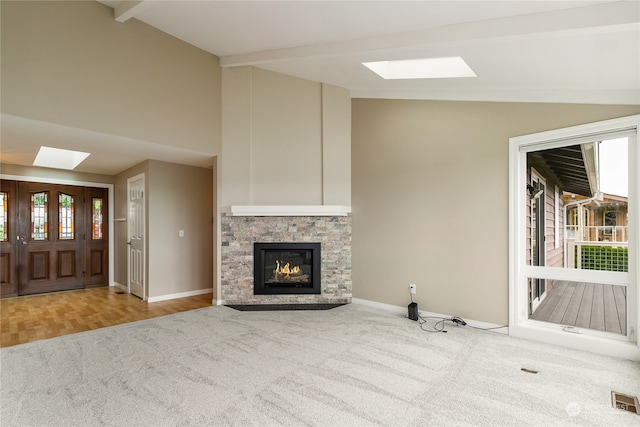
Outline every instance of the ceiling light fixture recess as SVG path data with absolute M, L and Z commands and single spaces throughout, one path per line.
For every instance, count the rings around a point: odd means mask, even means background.
M 454 57 L 432 58 L 388 61 L 366 62 L 362 64 L 385 79 L 413 79 L 446 78 L 477 77 L 474 72 L 461 57 Z
M 49 147 L 41 146 L 39 151 L 35 158 L 33 165 L 43 167 L 72 170 L 76 167 L 90 155 L 90 153 L 76 151 Z

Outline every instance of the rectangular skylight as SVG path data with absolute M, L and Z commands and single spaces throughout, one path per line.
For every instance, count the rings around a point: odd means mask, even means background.
M 33 163 L 34 166 L 38 166 L 45 167 L 71 170 L 76 167 L 90 155 L 90 153 L 41 146 L 39 151 Z
M 476 75 L 461 57 L 445 57 L 441 58 L 432 58 L 388 61 L 366 62 L 362 64 L 385 79 L 413 79 L 446 78 L 476 77 Z

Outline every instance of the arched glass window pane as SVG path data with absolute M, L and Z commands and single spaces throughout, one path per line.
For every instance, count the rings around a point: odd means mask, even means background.
M 8 194 L 5 192 L 0 192 L 0 241 L 8 241 L 8 204 L 7 206 L 8 200 Z
M 48 192 L 31 193 L 31 240 L 48 240 Z
M 74 198 L 71 196 L 63 193 L 59 193 L 59 240 L 74 240 Z
M 92 240 L 101 240 L 103 237 L 103 202 L 102 198 L 92 198 Z

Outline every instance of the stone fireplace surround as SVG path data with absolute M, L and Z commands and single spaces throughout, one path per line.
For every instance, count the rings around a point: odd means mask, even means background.
M 221 304 L 319 304 L 350 303 L 352 295 L 351 256 L 351 215 L 349 206 L 231 206 L 224 210 L 221 217 Z M 289 242 L 321 242 L 321 294 L 310 294 L 254 295 L 253 286 L 254 277 L 253 266 L 254 246 L 255 242 L 262 243 Z

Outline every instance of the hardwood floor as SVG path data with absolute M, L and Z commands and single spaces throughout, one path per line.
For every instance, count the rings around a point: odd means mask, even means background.
M 531 318 L 558 324 L 604 331 L 620 334 L 626 334 L 626 288 L 622 286 L 576 282 L 558 281 L 548 292 L 546 299 L 542 302 Z
M 124 293 L 117 287 L 101 287 L 89 289 L 2 299 L 0 303 L 0 347 L 7 347 L 28 342 L 151 318 L 210 306 L 212 305 L 212 294 L 207 294 L 152 303 L 147 303 L 132 295 Z

